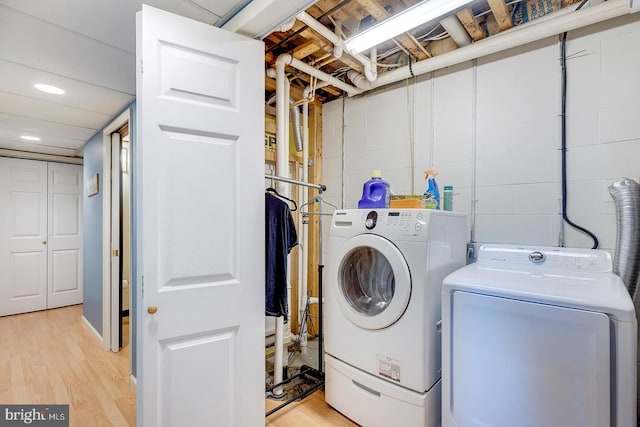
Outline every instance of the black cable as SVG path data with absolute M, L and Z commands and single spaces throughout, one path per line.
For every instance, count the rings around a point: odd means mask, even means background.
M 597 249 L 600 243 L 594 233 L 583 227 L 576 224 L 568 218 L 567 209 L 567 157 L 566 153 L 567 149 L 566 122 L 567 91 L 566 46 L 567 32 L 564 32 L 561 37 L 561 59 L 561 80 L 562 90 L 561 125 L 561 146 L 562 168 L 562 216 L 564 221 L 572 227 L 588 235 L 593 241 L 592 249 Z M 583 7 L 588 0 L 583 0 L 576 9 L 576 11 Z

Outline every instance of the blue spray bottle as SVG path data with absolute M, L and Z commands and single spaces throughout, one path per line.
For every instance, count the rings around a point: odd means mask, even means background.
M 427 181 L 427 188 L 424 194 L 425 199 L 428 201 L 435 201 L 435 205 L 434 209 L 440 209 L 440 195 L 438 186 L 435 180 L 435 176 L 439 172 L 436 170 L 426 170 L 425 173 L 425 178 Z

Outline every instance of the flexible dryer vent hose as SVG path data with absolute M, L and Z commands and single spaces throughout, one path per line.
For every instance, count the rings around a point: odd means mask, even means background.
M 614 201 L 616 210 L 616 244 L 613 263 L 613 271 L 620 277 L 627 287 L 635 305 L 639 305 L 636 300 L 639 292 L 640 280 L 640 184 L 632 179 L 624 178 L 609 185 L 609 191 Z

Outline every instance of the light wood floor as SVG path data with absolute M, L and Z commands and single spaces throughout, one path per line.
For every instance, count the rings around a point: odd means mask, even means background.
M 70 427 L 100 426 L 119 427 L 135 426 L 136 400 L 135 393 L 129 385 L 129 372 L 128 347 L 117 353 L 103 351 L 96 338 L 81 321 L 82 305 L 11 316 L 0 317 L 0 404 L 70 404 Z M 271 427 L 288 427 L 357 426 L 327 405 L 322 391 L 318 391 L 300 402 L 293 403 L 266 418 L 265 425 Z M 266 409 L 270 410 L 281 403 L 266 398 Z
M 358 426 L 356 424 L 333 409 L 324 401 L 324 391 L 317 391 L 302 401 L 292 403 L 269 416 L 266 420 L 266 427 L 303 427 L 344 426 Z M 266 399 L 266 408 L 267 411 L 279 405 L 281 402 Z
M 70 404 L 70 426 L 113 426 L 118 427 L 135 426 L 135 392 L 129 387 L 128 360 L 127 349 L 117 353 L 103 351 L 96 338 L 81 321 L 82 305 L 4 317 L 0 318 L 0 395 L 0 402 L 4 404 L 18 403 L 27 404 Z

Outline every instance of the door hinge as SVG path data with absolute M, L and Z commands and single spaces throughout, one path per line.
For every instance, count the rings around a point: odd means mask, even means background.
M 119 255 L 119 251 L 118 249 L 114 249 L 113 251 L 113 255 L 114 257 L 118 257 Z

